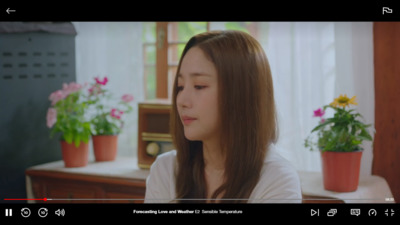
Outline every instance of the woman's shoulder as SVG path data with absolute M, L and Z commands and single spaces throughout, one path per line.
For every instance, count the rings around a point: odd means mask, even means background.
M 151 166 L 150 170 L 150 174 L 147 178 L 146 188 L 145 203 L 166 203 L 172 201 L 175 197 L 175 175 L 174 171 L 176 159 L 176 151 L 172 150 L 158 155 L 156 159 Z
M 157 156 L 157 160 L 175 160 L 177 152 L 176 154 L 176 150 L 171 150 L 166 152 L 165 152 Z
M 262 167 L 261 175 L 271 177 L 272 174 L 275 174 L 275 176 L 279 177 L 278 175 L 290 174 L 291 175 L 298 176 L 297 170 L 295 168 L 288 160 L 280 155 L 277 147 L 273 145 L 271 145 L 264 160 L 263 169 Z
M 294 202 L 298 202 L 299 199 L 301 199 L 301 193 L 300 180 L 297 171 L 293 165 L 286 159 L 280 155 L 277 148 L 273 145 L 271 145 L 268 150 L 260 176 L 260 180 L 254 190 L 252 196 L 255 200 L 263 202 L 292 202 L 291 200 L 295 200 Z
M 267 151 L 266 158 L 265 156 L 264 162 L 264 166 L 271 164 L 275 164 L 284 165 L 291 167 L 292 167 L 291 163 L 286 159 L 279 154 L 279 149 L 274 145 L 270 145 Z
M 154 162 L 151 167 L 151 170 L 158 169 L 165 170 L 169 171 L 174 166 L 176 159 L 176 150 L 170 150 L 172 151 L 165 152 L 157 156 L 156 160 Z

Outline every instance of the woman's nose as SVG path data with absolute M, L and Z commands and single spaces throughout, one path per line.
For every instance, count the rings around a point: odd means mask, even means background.
M 177 96 L 177 106 L 183 108 L 190 108 L 192 107 L 192 103 L 190 95 L 191 94 L 189 88 L 185 88 L 179 92 Z

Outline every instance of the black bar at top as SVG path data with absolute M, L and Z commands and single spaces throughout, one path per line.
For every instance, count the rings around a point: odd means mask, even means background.
M 128 1 L 124 3 L 110 2 L 87 4 L 83 5 L 75 3 L 73 4 L 68 2 L 43 4 L 2 3 L 0 7 L 0 21 L 400 21 L 400 2 L 393 0 L 359 1 L 346 1 L 342 0 L 328 1 L 296 1 L 279 0 L 275 1 L 241 1 L 218 4 L 215 2 L 197 1 L 180 3 L 171 1 L 163 1 L 159 3 L 152 1 L 141 1 L 140 4 Z M 392 10 L 384 10 L 384 8 Z

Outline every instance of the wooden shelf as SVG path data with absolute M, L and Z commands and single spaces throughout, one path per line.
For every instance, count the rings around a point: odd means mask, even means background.
M 118 158 L 114 161 L 110 162 L 91 162 L 86 167 L 74 168 L 65 168 L 62 160 L 32 167 L 26 170 L 27 190 L 28 198 L 47 198 L 49 203 L 140 203 L 144 202 L 146 179 L 149 173 L 149 170 L 142 170 L 137 167 L 137 158 Z

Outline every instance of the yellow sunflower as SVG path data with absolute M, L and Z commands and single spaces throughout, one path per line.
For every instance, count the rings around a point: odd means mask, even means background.
M 343 97 L 343 95 L 341 95 L 337 98 L 333 99 L 335 100 L 329 104 L 334 107 L 345 107 L 351 105 L 349 104 L 358 105 L 356 101 L 355 100 L 356 96 L 353 96 L 351 99 L 347 97 L 346 93 Z

